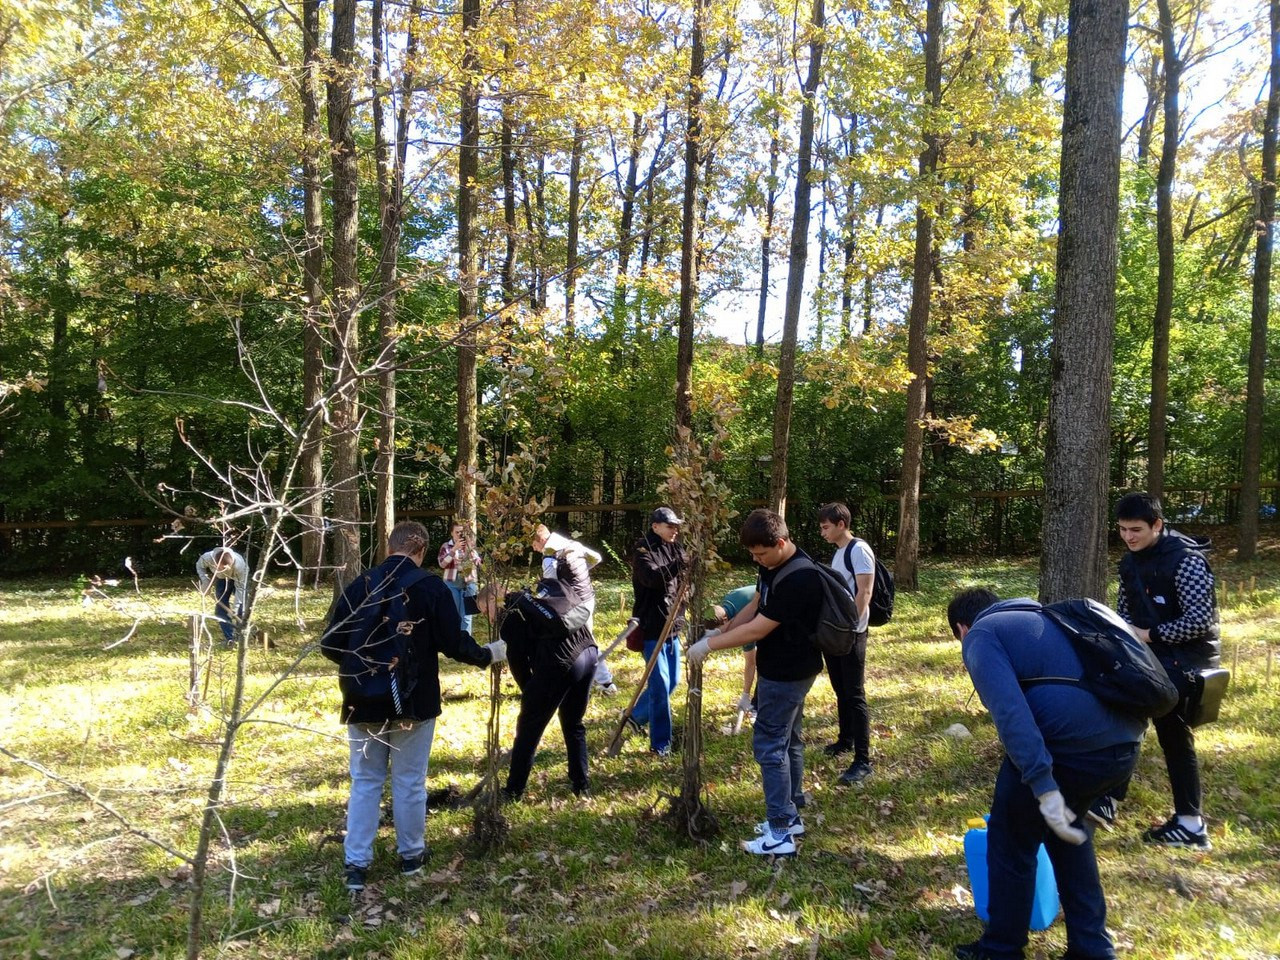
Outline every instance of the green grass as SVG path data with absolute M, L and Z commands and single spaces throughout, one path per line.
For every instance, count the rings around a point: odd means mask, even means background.
M 1035 593 L 1032 562 L 930 565 L 919 593 L 900 596 L 893 624 L 873 632 L 868 671 L 876 775 L 860 790 L 833 788 L 840 766 L 815 749 L 834 737 L 833 697 L 821 677 L 809 697 L 807 784 L 816 798 L 799 858 L 775 868 L 736 850 L 764 812 L 748 734 L 725 735 L 740 684 L 740 656 L 713 654 L 706 672 L 706 780 L 724 836 L 701 848 L 680 840 L 653 814 L 679 782 L 679 763 L 651 758 L 635 739 L 616 760 L 602 757 L 621 699 L 593 698 L 588 715 L 594 797 L 580 802 L 569 792 L 558 726 L 549 729 L 524 803 L 506 809 L 512 831 L 503 850 L 482 859 L 469 848 L 470 811 L 434 811 L 427 826 L 433 861 L 418 879 L 397 876 L 391 827 L 382 830 L 370 891 L 353 901 L 340 884 L 346 776 L 334 668 L 313 654 L 269 698 L 237 746 L 209 893 L 206 955 L 233 957 L 529 958 L 950 957 L 952 945 L 977 937 L 960 845 L 966 818 L 985 812 L 1000 750 L 944 624 L 944 604 L 958 584 L 988 582 L 1007 595 Z M 220 732 L 219 708 L 231 687 L 233 654 L 214 653 L 206 711 L 187 710 L 185 617 L 194 597 L 185 583 L 124 584 L 86 608 L 74 584 L 7 584 L 0 597 L 0 744 L 76 783 L 178 849 L 190 851 Z M 1280 637 L 1280 572 L 1273 561 L 1218 572 L 1232 587 L 1224 612 L 1224 662 L 1237 665 L 1222 723 L 1202 729 L 1199 740 L 1214 847 L 1209 855 L 1147 848 L 1137 834 L 1169 811 L 1168 786 L 1158 748 L 1146 749 L 1119 828 L 1097 842 L 1113 932 L 1125 958 L 1271 958 L 1280 954 L 1280 834 L 1276 782 L 1280 772 L 1280 654 L 1266 683 L 1267 645 Z M 178 957 L 184 952 L 187 877 L 175 860 L 27 766 L 0 757 L 0 957 Z M 488 704 L 485 672 L 443 661 L 445 706 L 432 756 L 431 787 L 476 783 Z M 295 596 L 283 581 L 262 598 L 257 618 L 278 646 L 250 651 L 250 692 L 263 692 L 318 632 L 328 603 L 325 595 Z M 608 639 L 621 627 L 620 582 L 603 583 L 597 634 Z M 1032 938 L 1030 957 L 1058 957 L 1066 947 L 1062 923 Z M 639 680 L 639 657 L 620 651 L 611 659 L 624 690 Z M 958 721 L 973 730 L 973 740 L 954 742 L 941 732 Z M 509 698 L 502 719 L 509 738 L 519 703 Z M 135 636 L 109 650 L 137 620 Z

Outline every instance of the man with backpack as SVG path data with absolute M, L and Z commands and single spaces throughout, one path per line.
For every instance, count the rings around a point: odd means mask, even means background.
M 1187 698 L 1198 671 L 1220 665 L 1219 621 L 1214 577 L 1205 557 L 1209 544 L 1165 527 L 1160 499 L 1142 491 L 1123 495 L 1115 509 L 1118 531 L 1128 550 L 1120 562 L 1117 611 L 1150 647 L 1183 698 Z M 1165 759 L 1174 802 L 1174 814 L 1164 824 L 1144 831 L 1143 841 L 1209 851 L 1212 846 L 1202 814 L 1202 788 L 1193 730 L 1183 709 L 1175 709 L 1153 722 Z M 1089 811 L 1090 818 L 1110 828 L 1115 819 L 1119 803 L 1127 793 L 1127 782 L 1103 797 Z
M 957 593 L 946 610 L 953 635 L 960 640 L 963 660 L 978 694 L 991 716 L 1006 753 L 995 782 L 987 836 L 989 922 L 980 940 L 954 949 L 958 960 L 1020 960 L 1024 955 L 1033 903 L 1038 848 L 1043 842 L 1052 863 L 1065 916 L 1068 957 L 1080 960 L 1109 960 L 1117 955 L 1106 927 L 1106 908 L 1092 841 L 1092 827 L 1073 812 L 1087 810 L 1098 796 L 1128 779 L 1135 765 L 1146 720 L 1106 701 L 1080 680 L 1086 673 L 1075 643 L 1050 612 L 1031 600 L 1001 601 L 987 588 L 970 588 Z
M 492 623 L 500 624 L 500 636 L 507 642 L 511 674 L 522 692 L 504 797 L 508 801 L 518 801 L 525 791 L 541 739 L 552 717 L 558 714 L 565 745 L 569 784 L 575 796 L 589 795 L 588 753 L 584 717 L 592 688 L 598 652 L 591 624 L 596 594 L 588 572 L 587 557 L 572 551 L 555 559 L 555 577 L 542 576 L 532 591 L 522 590 L 502 596 L 493 584 L 480 591 L 479 606 Z
M 348 731 L 351 785 L 344 850 L 347 889 L 363 890 L 373 858 L 382 791 L 390 767 L 393 813 L 402 875 L 419 873 L 425 860 L 426 775 L 436 719 L 441 712 L 438 654 L 482 668 L 506 659 L 504 640 L 481 646 L 461 630 L 454 600 L 440 577 L 421 569 L 428 545 L 427 529 L 417 522 L 401 522 L 390 533 L 387 559 L 352 582 L 336 603 L 320 646 L 323 654 L 340 666 L 341 714 Z
M 835 757 L 853 752 L 853 762 L 838 778 L 838 783 L 846 786 L 861 783 L 871 774 L 869 713 L 865 690 L 865 669 L 870 605 L 875 578 L 875 556 L 866 541 L 854 537 L 850 532 L 851 512 L 842 501 L 824 504 L 819 510 L 819 527 L 822 538 L 836 549 L 830 566 L 847 581 L 857 609 L 856 632 L 852 649 L 843 656 L 824 653 L 824 659 L 837 704 L 838 738 L 823 749 L 826 756 Z
M 688 648 L 690 662 L 701 663 L 710 651 L 757 643 L 757 714 L 753 730 L 753 753 L 760 766 L 767 819 L 756 826 L 756 837 L 741 843 L 747 853 L 764 856 L 795 856 L 797 838 L 806 832 L 798 807 L 803 806 L 803 708 L 808 691 L 823 666 L 822 654 L 813 641 L 824 605 L 822 579 L 816 564 L 791 541 L 785 520 L 772 510 L 758 509 L 749 514 L 740 531 L 740 541 L 758 565 L 757 595 L 720 631 L 711 630 Z

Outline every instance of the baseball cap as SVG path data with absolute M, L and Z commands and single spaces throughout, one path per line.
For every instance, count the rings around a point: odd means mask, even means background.
M 681 525 L 683 522 L 671 508 L 666 506 L 662 506 L 655 509 L 652 513 L 650 519 L 650 523 L 663 523 L 675 525 Z

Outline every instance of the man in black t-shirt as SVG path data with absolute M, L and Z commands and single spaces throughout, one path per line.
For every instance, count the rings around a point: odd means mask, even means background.
M 790 540 L 785 520 L 772 510 L 756 509 L 746 519 L 739 538 L 758 565 L 757 596 L 738 613 L 722 632 L 712 630 L 687 650 L 691 662 L 701 662 L 710 651 L 757 643 L 758 712 L 753 735 L 753 751 L 761 770 L 767 819 L 756 826 L 756 837 L 741 844 L 747 853 L 770 856 L 793 856 L 796 851 L 795 839 L 806 832 L 797 807 L 803 804 L 803 710 L 806 694 L 823 666 L 821 653 L 812 641 L 823 599 L 821 580 L 809 557 Z

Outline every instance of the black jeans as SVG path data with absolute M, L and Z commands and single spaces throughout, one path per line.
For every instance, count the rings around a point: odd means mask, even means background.
M 1166 671 L 1178 690 L 1181 704 L 1169 714 L 1152 722 L 1165 759 L 1176 815 L 1202 816 L 1202 785 L 1193 731 L 1182 714 L 1181 703 L 1187 696 L 1191 683 L 1184 671 L 1175 667 L 1166 666 Z M 1127 781 L 1108 792 L 1115 800 L 1125 800 L 1130 785 Z
M 1021 960 L 1027 942 L 1034 891 L 1038 848 L 1043 842 L 1053 866 L 1067 930 L 1067 956 L 1075 960 L 1110 960 L 1115 957 L 1114 947 L 1105 927 L 1106 909 L 1092 841 L 1093 826 L 1081 817 L 1097 798 L 1128 779 L 1138 758 L 1139 743 L 1130 743 L 1054 760 L 1053 776 L 1069 808 L 1078 815 L 1075 825 L 1084 829 L 1090 838 L 1080 847 L 1064 842 L 1046 826 L 1033 791 L 1021 782 L 1021 774 L 1006 756 L 997 777 L 988 829 L 989 922 L 979 944 L 993 960 Z
M 558 713 L 566 747 L 570 783 L 576 791 L 588 786 L 588 764 L 585 726 L 583 722 L 599 650 L 593 645 L 583 650 L 569 669 L 549 668 L 540 660 L 528 671 L 513 671 L 513 675 L 522 689 L 521 709 L 517 721 L 506 791 L 518 794 L 524 792 L 542 735 L 554 714 Z
M 838 740 L 854 748 L 854 762 L 870 763 L 869 748 L 870 732 L 869 713 L 865 691 L 865 675 L 867 634 L 865 630 L 857 635 L 852 649 L 847 655 L 837 656 L 823 654 L 832 688 L 836 696 L 838 720 Z

